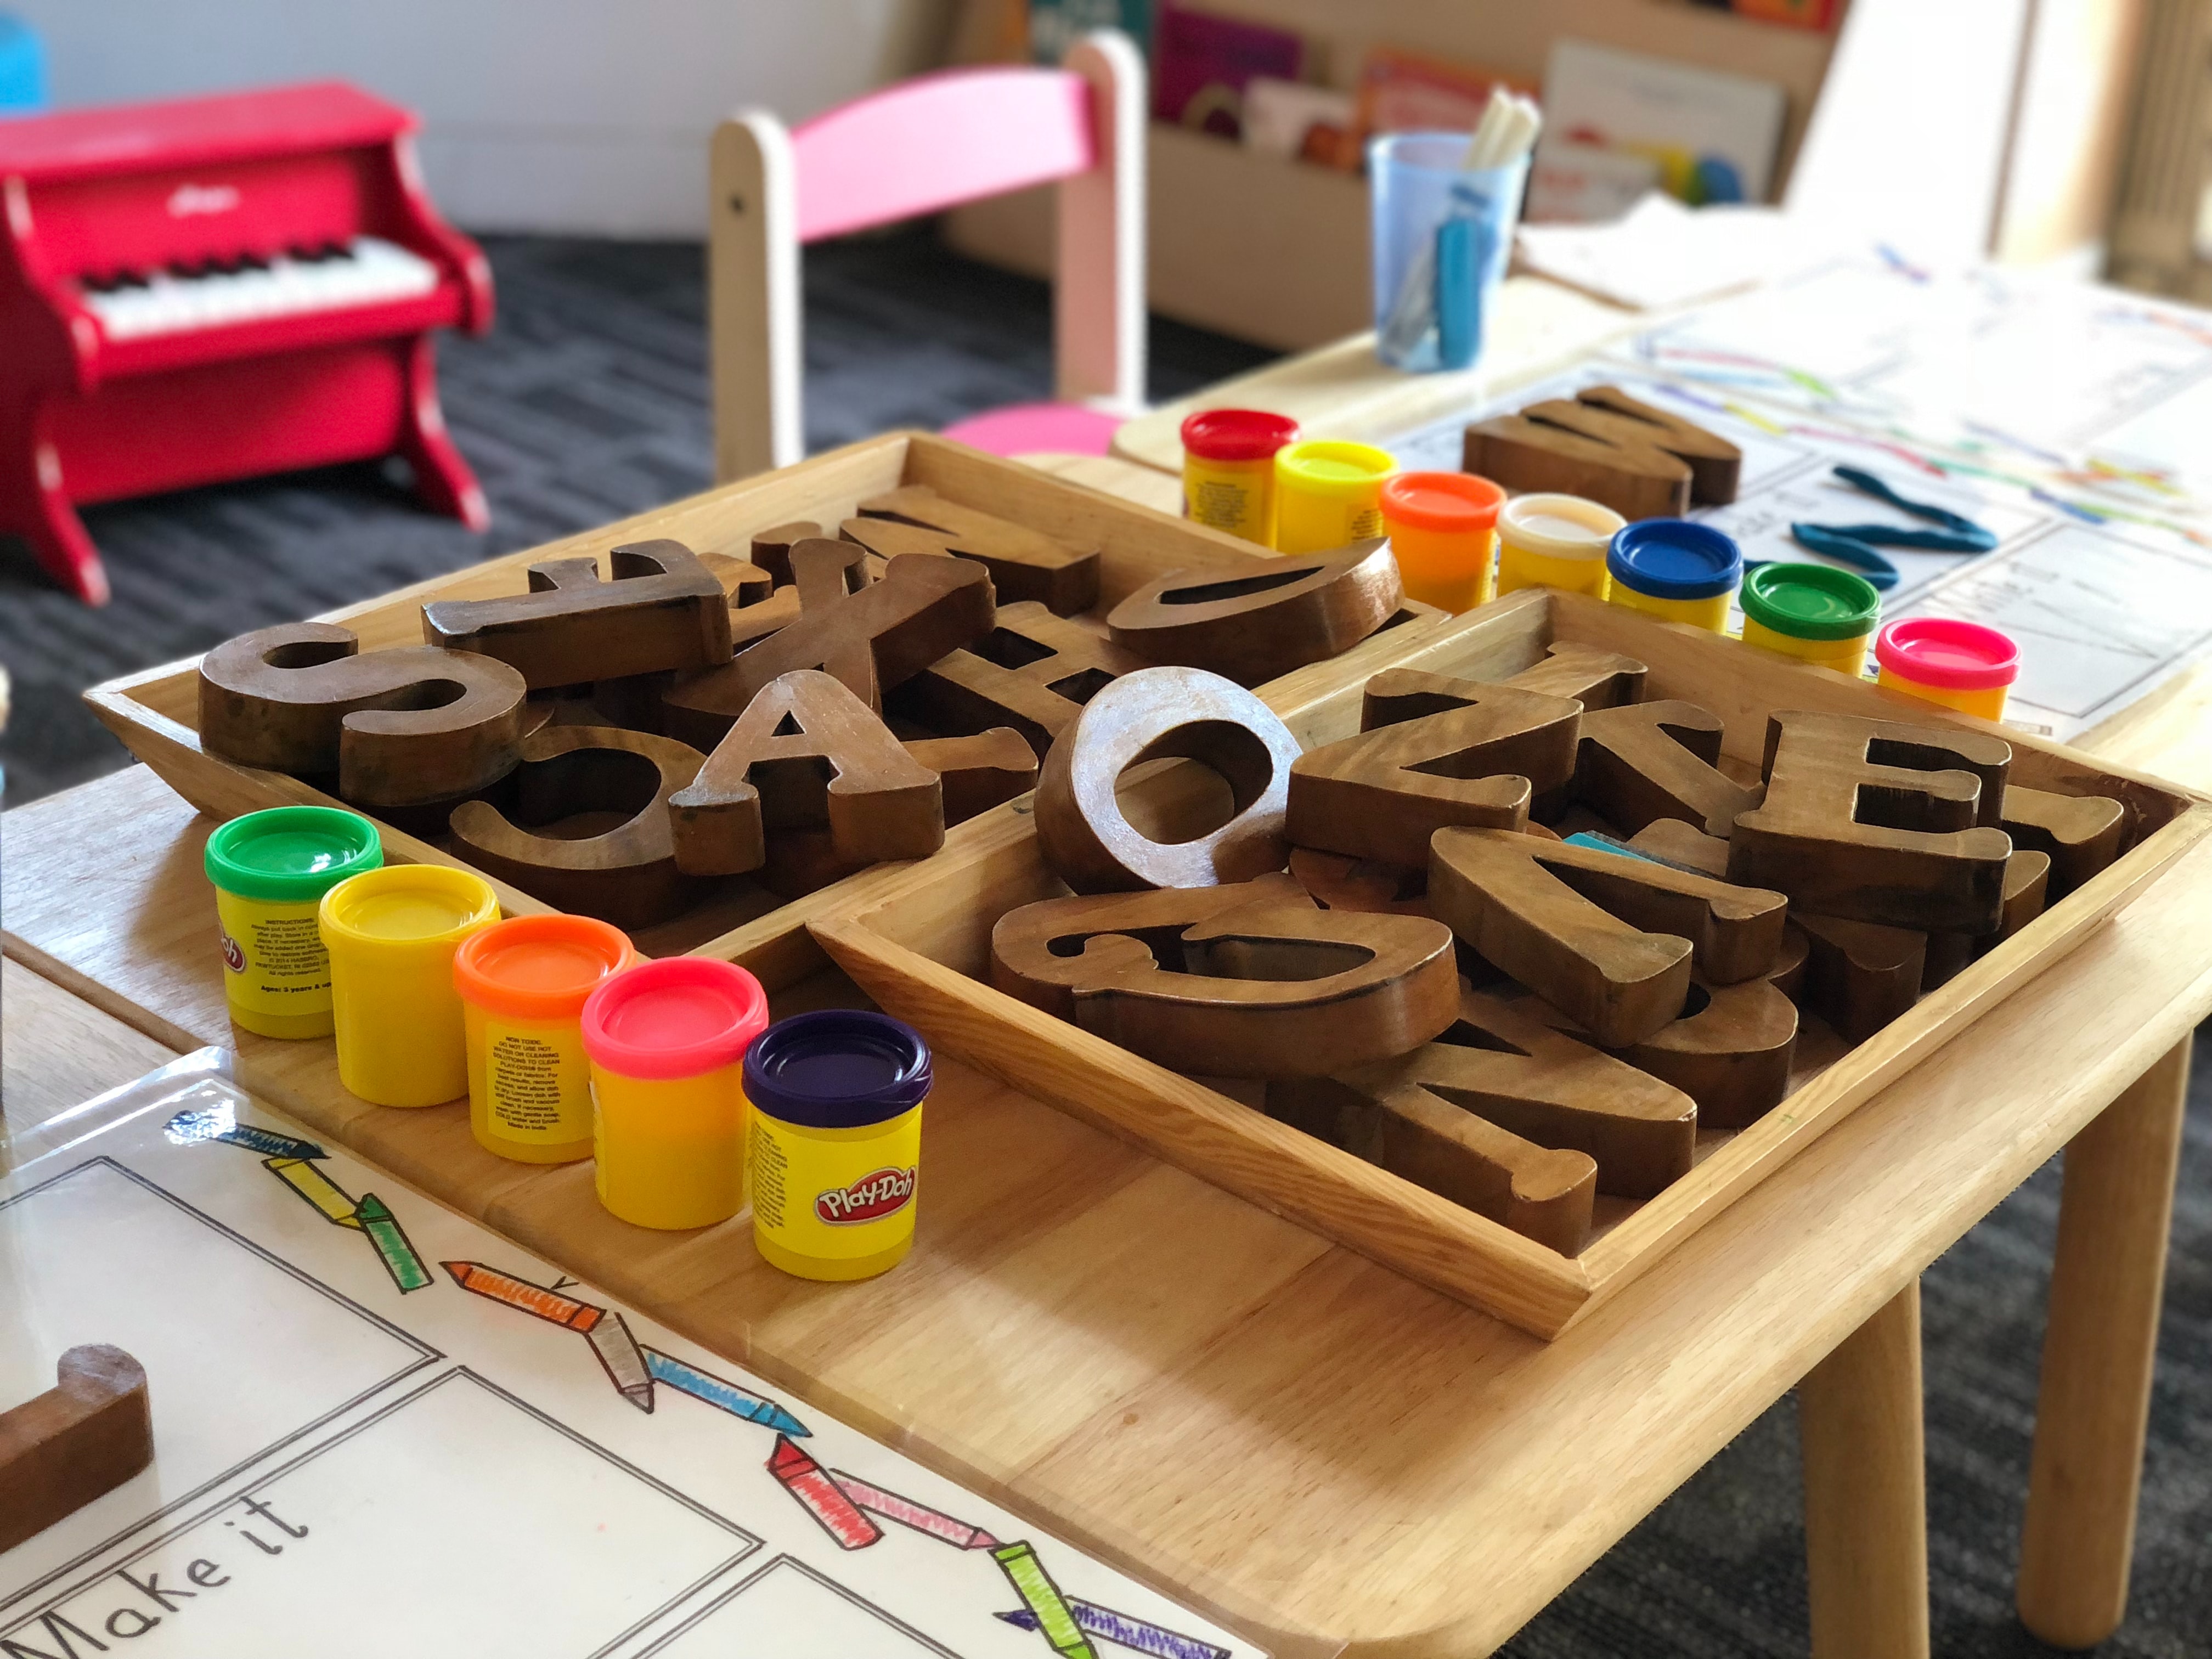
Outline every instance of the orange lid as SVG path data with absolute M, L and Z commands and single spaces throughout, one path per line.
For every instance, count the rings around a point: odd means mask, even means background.
M 1418 529 L 1454 534 L 1471 534 L 1493 528 L 1506 496 L 1503 488 L 1485 477 L 1463 472 L 1413 471 L 1396 474 L 1382 486 L 1380 505 L 1384 519 Z
M 605 980 L 640 959 L 626 934 L 606 922 L 576 915 L 549 915 L 510 918 L 471 934 L 463 941 L 454 956 L 454 983 L 462 998 L 492 1012 L 524 1019 L 556 1021 L 578 1018 L 587 998 Z

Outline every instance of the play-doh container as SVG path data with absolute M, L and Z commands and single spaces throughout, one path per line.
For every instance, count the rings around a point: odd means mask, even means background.
M 1986 626 L 1949 617 L 1928 617 L 1896 620 L 1882 629 L 1875 642 L 1880 685 L 1993 721 L 2002 718 L 2010 689 L 2019 674 L 2020 657 L 2017 644 L 2005 634 Z
M 591 1155 L 593 1139 L 589 1066 L 582 1047 L 580 1018 L 588 996 L 606 979 L 639 959 L 627 936 L 608 923 L 583 916 L 550 915 L 509 918 L 468 936 L 454 953 L 453 974 L 464 1007 L 471 1129 L 480 1145 L 502 1157 L 526 1163 L 568 1163 Z
M 1185 517 L 1267 547 L 1274 546 L 1276 530 L 1275 456 L 1299 435 L 1297 423 L 1287 417 L 1260 410 L 1218 409 L 1197 412 L 1182 422 L 1180 430 L 1184 452 L 1183 507 Z
M 1615 533 L 1608 547 L 1609 602 L 1657 617 L 1719 633 L 1725 632 L 1730 605 L 1742 577 L 1742 557 L 1735 539 L 1710 526 L 1685 520 L 1662 518 L 1629 523 Z
M 1391 453 L 1371 445 L 1337 440 L 1309 440 L 1287 445 L 1276 453 L 1275 549 L 1285 554 L 1326 553 L 1382 533 L 1378 495 L 1384 480 L 1397 469 Z
M 496 896 L 484 880 L 466 872 L 439 866 L 407 865 L 381 868 L 348 878 L 325 894 L 319 912 L 320 933 L 331 957 L 337 1055 L 341 1084 L 364 1100 L 385 1106 L 422 1107 L 456 1099 L 467 1091 L 465 1016 L 453 977 L 453 957 L 462 940 L 500 919 Z
M 293 1040 L 331 1036 L 334 1027 L 330 957 L 319 927 L 322 897 L 339 882 L 382 865 L 380 838 L 374 823 L 358 814 L 331 808 L 303 805 L 266 809 L 231 819 L 215 830 L 206 843 L 204 868 L 216 891 L 227 1000 L 233 1022 L 258 1035 Z
M 1620 514 L 1585 498 L 1555 493 L 1538 493 L 1516 497 L 1501 508 L 1498 526 L 1498 550 L 1497 592 L 1501 596 L 1528 587 L 1542 586 L 1607 599 L 1610 584 L 1607 560 L 1612 538 L 1626 522 Z
M 767 994 L 753 975 L 727 962 L 683 956 L 641 963 L 607 978 L 586 1001 L 580 1024 L 593 1091 L 597 1190 L 603 1206 L 621 1219 L 653 1229 L 682 1230 L 716 1224 L 735 1214 L 744 1204 L 746 1109 L 741 1067 L 747 1048 L 768 1025 Z
M 932 1082 L 931 1053 L 921 1035 L 902 1022 L 874 1012 L 828 1010 L 792 1017 L 772 1026 L 754 1042 L 744 1059 L 744 1088 L 751 1109 L 751 1149 L 755 1238 L 763 1258 L 787 1273 L 813 1279 L 850 1280 L 880 1274 L 905 1257 L 913 1244 L 922 1108 Z
M 1740 594 L 1745 642 L 1797 658 L 1856 678 L 1862 675 L 1867 650 L 1879 622 L 1880 596 L 1864 578 L 1832 566 L 1806 562 L 1774 562 L 1761 565 L 1746 574 Z
M 1506 499 L 1503 489 L 1488 479 L 1462 472 L 1405 472 L 1386 480 L 1379 495 L 1384 532 L 1390 538 L 1407 597 L 1458 614 L 1492 598 L 1498 514 Z

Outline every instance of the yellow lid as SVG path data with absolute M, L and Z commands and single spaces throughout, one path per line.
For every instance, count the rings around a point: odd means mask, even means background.
M 1389 452 L 1370 445 L 1340 440 L 1309 440 L 1288 445 L 1277 452 L 1275 461 L 1279 479 L 1310 494 L 1371 501 L 1383 479 L 1397 470 L 1397 461 Z
M 353 877 L 330 890 L 321 902 L 319 923 L 326 945 L 337 939 L 393 949 L 420 947 L 448 949 L 461 938 L 499 919 L 495 893 L 480 878 L 463 870 L 429 865 L 388 866 Z
M 1607 556 L 1612 537 L 1627 523 L 1620 514 L 1585 498 L 1555 492 L 1520 495 L 1507 502 L 1498 517 L 1501 539 L 1525 550 L 1553 558 L 1602 560 Z

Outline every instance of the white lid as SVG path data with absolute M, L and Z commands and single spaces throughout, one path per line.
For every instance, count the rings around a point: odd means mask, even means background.
M 1516 496 L 1502 507 L 1498 520 L 1499 538 L 1527 551 L 1556 559 L 1603 559 L 1613 536 L 1627 522 L 1621 515 L 1600 504 L 1578 496 L 1557 493 L 1538 493 Z

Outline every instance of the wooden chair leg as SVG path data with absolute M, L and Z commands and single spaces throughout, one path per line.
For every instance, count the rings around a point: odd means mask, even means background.
M 2078 1134 L 2068 1146 L 2017 1591 L 2019 1617 L 2033 1635 L 2062 1649 L 2094 1647 L 2118 1630 L 2125 1609 L 2170 1221 L 2185 1113 L 2191 1042 L 2185 1038 Z
M 1929 1645 L 1918 1283 L 1917 1279 L 1873 1316 L 1800 1382 L 1798 1392 L 1804 1480 L 1812 1652 L 1815 1659 L 1927 1659 Z

